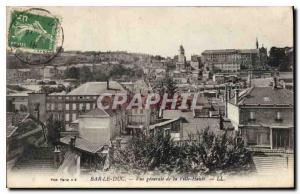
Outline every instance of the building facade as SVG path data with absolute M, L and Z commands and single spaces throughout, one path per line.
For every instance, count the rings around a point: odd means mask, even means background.
M 227 111 L 226 113 L 228 117 L 232 122 L 236 130 L 239 130 L 245 141 L 245 144 L 250 147 L 273 149 L 289 149 L 293 150 L 294 146 L 294 120 L 293 97 L 293 93 L 286 89 L 274 86 L 272 87 L 255 87 L 249 88 L 240 93 L 236 90 L 233 94 L 229 92 L 228 94 Z
M 118 82 L 112 81 L 114 82 L 88 82 L 80 86 L 67 94 L 58 95 L 54 94 L 38 93 L 28 93 L 28 108 L 30 113 L 38 112 L 38 116 L 41 121 L 46 121 L 49 116 L 52 115 L 54 119 L 64 121 L 66 125 L 66 129 L 73 122 L 77 120 L 80 114 L 95 109 L 97 106 L 97 100 L 100 95 L 104 93 L 110 93 L 113 95 L 118 92 L 124 92 L 126 91 Z
M 206 50 L 202 52 L 202 56 L 201 58 L 203 63 L 211 70 L 226 72 L 239 72 L 240 70 L 249 69 L 263 69 L 267 62 L 267 49 L 263 47 L 259 48 L 259 45 L 257 40 L 256 44 L 256 48 L 254 49 L 235 49 L 213 50 Z

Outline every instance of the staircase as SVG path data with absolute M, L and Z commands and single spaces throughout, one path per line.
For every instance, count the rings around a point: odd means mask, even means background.
M 275 155 L 257 156 L 253 156 L 253 160 L 257 173 L 261 175 L 271 175 L 275 174 L 279 172 L 288 172 L 288 171 L 292 172 L 294 168 L 294 159 L 293 154 L 286 154 L 282 155 Z
M 37 148 L 35 147 L 31 147 L 26 150 L 26 151 L 21 158 L 17 161 L 15 165 L 12 169 L 15 172 L 24 172 L 32 174 L 49 174 L 54 173 L 57 171 L 54 166 L 53 159 L 53 151 L 51 150 L 47 147 L 41 147 Z

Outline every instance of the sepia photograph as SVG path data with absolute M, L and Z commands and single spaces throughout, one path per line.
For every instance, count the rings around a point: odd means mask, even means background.
M 149 7 L 59 6 L 6 6 L 6 44 L 6 78 L 6 188 L 13 188 L 179 188 L 208 189 L 227 188 L 235 189 L 274 188 L 295 188 L 296 151 L 295 84 L 294 25 L 295 8 L 291 6 L 248 7 L 160 6 Z

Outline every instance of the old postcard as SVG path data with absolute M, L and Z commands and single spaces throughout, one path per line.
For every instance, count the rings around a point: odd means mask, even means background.
M 7 188 L 293 188 L 295 184 L 294 169 L 295 132 L 294 109 L 294 78 L 293 7 L 79 7 L 10 7 L 6 8 L 6 145 Z

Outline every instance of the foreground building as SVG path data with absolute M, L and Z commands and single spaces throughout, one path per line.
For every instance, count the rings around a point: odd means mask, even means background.
M 294 146 L 294 118 L 293 93 L 286 89 L 278 87 L 275 81 L 274 87 L 252 87 L 240 92 L 237 89 L 234 93 L 228 92 L 227 113 L 228 117 L 232 122 L 236 130 L 239 130 L 244 139 L 247 146 L 255 148 L 259 148 L 293 150 Z
M 110 81 L 108 82 L 88 82 L 80 86 L 67 94 L 54 94 L 36 93 L 29 93 L 28 102 L 28 108 L 30 112 L 38 111 L 39 115 L 39 119 L 44 122 L 51 114 L 55 120 L 60 120 L 64 121 L 67 129 L 72 122 L 76 121 L 81 113 L 89 112 L 97 107 L 97 100 L 100 95 L 104 93 L 108 93 L 113 94 L 120 92 L 127 92 L 118 82 L 114 81 Z

